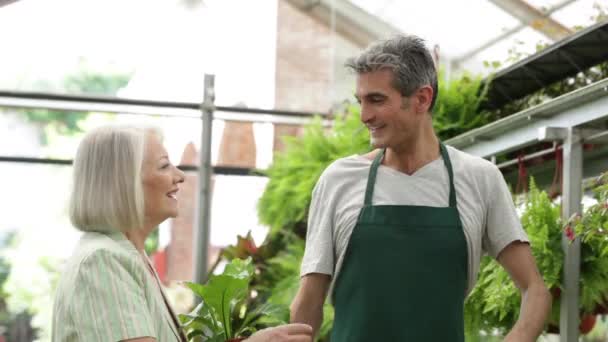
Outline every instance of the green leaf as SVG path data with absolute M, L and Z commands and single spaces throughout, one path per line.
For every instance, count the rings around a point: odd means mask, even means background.
M 212 337 L 221 333 L 227 338 L 234 338 L 232 326 L 232 317 L 233 311 L 239 302 L 242 302 L 247 297 L 249 285 L 254 273 L 254 267 L 251 262 L 251 259 L 244 260 L 234 259 L 231 263 L 227 264 L 223 273 L 219 275 L 211 275 L 207 283 L 204 285 L 188 282 L 184 284 L 201 298 L 201 302 L 191 314 L 182 318 L 191 320 L 185 322 L 185 327 L 190 327 L 194 325 L 205 327 L 212 332 Z

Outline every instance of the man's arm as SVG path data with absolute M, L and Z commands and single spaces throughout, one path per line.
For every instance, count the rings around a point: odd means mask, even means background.
M 323 320 L 323 307 L 330 283 L 331 279 L 329 275 L 317 273 L 310 273 L 301 278 L 299 291 L 291 305 L 291 316 L 290 321 L 293 323 L 304 323 L 310 325 L 313 329 L 313 338 L 317 333 Z
M 506 270 L 510 274 L 511 278 L 521 293 L 521 308 L 518 320 L 515 325 L 506 337 L 504 342 L 534 342 L 542 332 L 543 328 L 551 307 L 551 297 L 538 270 L 529 245 L 522 242 L 513 242 L 503 249 L 498 256 L 498 261 Z

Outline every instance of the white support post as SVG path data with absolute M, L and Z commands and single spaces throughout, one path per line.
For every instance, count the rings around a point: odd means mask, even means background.
M 578 341 L 579 333 L 579 304 L 580 254 L 580 241 L 577 237 L 572 243 L 564 234 L 562 237 L 562 245 L 564 252 L 564 288 L 561 296 L 560 319 L 560 342 L 569 342 Z M 582 147 L 581 134 L 576 128 L 568 128 L 567 135 L 563 145 L 563 182 L 562 215 L 563 219 L 567 220 L 573 215 L 581 212 L 582 189 L 582 173 L 583 167 L 582 158 L 583 151 Z
M 202 127 L 198 181 L 198 195 L 197 228 L 195 233 L 194 246 L 194 281 L 198 283 L 203 283 L 207 280 L 208 264 L 208 251 L 210 230 L 211 192 L 211 180 L 213 172 L 211 162 L 211 151 L 212 129 L 214 106 L 214 75 L 205 75 L 204 82 L 204 100 L 201 106 L 202 116 Z

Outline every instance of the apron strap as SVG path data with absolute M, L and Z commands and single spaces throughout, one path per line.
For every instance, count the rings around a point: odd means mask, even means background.
M 372 163 L 369 174 L 366 189 L 364 204 L 364 206 L 371 206 L 375 183 L 376 178 L 377 170 L 385 154 L 386 148 L 382 148 L 376 156 Z
M 382 148 L 379 152 L 374 159 L 370 168 L 366 189 L 365 197 L 364 202 L 364 206 L 371 206 L 377 172 L 377 170 L 385 154 L 386 148 Z M 449 207 L 457 207 L 456 193 L 454 183 L 454 179 L 452 166 L 448 151 L 445 145 L 440 141 L 440 153 L 448 172 L 449 178 L 450 189 L 449 190 Z
M 449 206 L 454 208 L 457 206 L 456 193 L 454 183 L 454 179 L 452 166 L 448 151 L 445 145 L 440 141 L 440 152 L 442 156 L 443 160 L 448 172 L 449 178 L 450 189 L 449 202 Z

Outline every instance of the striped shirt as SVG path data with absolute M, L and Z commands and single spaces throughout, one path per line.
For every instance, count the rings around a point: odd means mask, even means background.
M 52 338 L 53 342 L 97 341 L 102 342 L 117 341 L 145 337 L 152 337 L 161 342 L 185 341 L 183 334 L 161 288 L 160 283 L 146 256 L 139 253 L 131 242 L 120 232 L 106 234 L 89 232 L 83 235 L 70 259 L 66 263 L 64 271 L 58 285 L 53 309 Z

